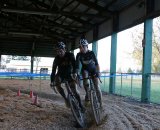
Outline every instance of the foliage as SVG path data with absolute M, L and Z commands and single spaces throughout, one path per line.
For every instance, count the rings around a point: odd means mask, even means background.
M 160 31 L 160 17 L 159 17 L 153 20 L 155 21 L 153 29 L 152 48 L 152 72 L 158 73 L 159 71 L 160 73 L 160 35 L 159 37 Z M 134 42 L 133 48 L 134 48 L 132 53 L 132 57 L 136 60 L 138 65 L 142 65 L 143 59 L 143 49 L 142 45 L 144 32 L 142 31 L 145 29 L 141 28 L 139 28 L 137 29 L 133 32 L 132 36 L 133 44 Z M 133 33 L 136 32 L 138 33 Z
M 128 73 L 133 73 L 132 69 L 130 67 L 127 72 Z
M 12 60 L 18 60 L 25 61 L 29 61 L 30 59 L 30 57 L 28 56 L 18 56 L 12 55 L 8 55 L 6 61 L 6 63 L 8 63 Z M 36 66 L 36 73 L 38 71 L 38 67 L 39 63 L 41 60 L 41 58 L 39 57 L 34 57 L 34 59 Z
M 134 44 L 133 45 L 133 49 L 132 53 L 131 53 L 133 58 L 136 60 L 138 65 L 142 65 L 143 53 L 142 43 L 143 37 L 143 28 L 137 28 L 139 29 L 135 29 L 135 31 L 133 31 L 132 36 L 132 40 Z M 138 32 L 136 34 L 134 32 Z
M 119 67 L 117 73 L 122 73 L 122 69 L 120 68 Z
M 34 57 L 34 61 L 36 62 L 36 72 L 37 74 L 39 62 L 41 61 L 41 57 Z
M 16 56 L 8 55 L 7 58 L 7 60 L 10 60 L 8 61 L 12 60 L 16 60 L 29 61 L 29 57 L 27 56 Z

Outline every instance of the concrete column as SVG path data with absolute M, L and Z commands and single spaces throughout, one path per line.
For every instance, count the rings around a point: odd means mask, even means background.
M 2 60 L 2 55 L 0 53 L 0 68 L 1 70 Z
M 98 50 L 98 42 L 96 41 L 95 40 L 92 44 L 92 50 L 95 54 L 97 58 Z
M 97 57 L 98 51 L 98 39 L 97 41 L 98 37 L 99 30 L 98 26 L 95 26 L 93 30 L 93 37 L 92 50 L 95 54 L 96 58 Z
M 30 73 L 33 74 L 34 61 L 34 56 L 31 56 L 31 68 Z M 34 77 L 30 77 L 31 81 L 33 78 Z
M 116 64 L 117 50 L 117 33 L 113 33 L 111 37 L 111 50 L 110 65 L 110 76 L 111 74 L 109 85 L 109 92 L 111 93 L 115 93 L 115 81 L 116 77 L 112 75 L 116 74 Z
M 34 56 L 31 56 L 31 68 L 30 72 L 33 73 L 34 60 Z
M 151 73 L 152 57 L 152 32 L 153 20 L 151 19 L 149 19 L 144 22 L 144 38 L 143 53 L 143 63 L 142 78 L 142 85 L 141 100 L 143 102 L 149 102 L 150 100 L 150 94 L 151 78 L 150 73 Z

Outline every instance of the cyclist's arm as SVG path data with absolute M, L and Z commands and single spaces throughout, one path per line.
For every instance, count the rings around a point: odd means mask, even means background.
M 51 81 L 52 84 L 54 81 L 56 71 L 57 67 L 57 58 L 55 58 L 53 62 L 52 68 L 52 72 L 50 77 Z
M 79 71 L 80 67 L 79 69 L 80 59 L 80 53 L 77 53 L 76 58 L 76 73 L 79 74 Z
M 73 53 L 70 54 L 70 58 L 72 65 L 73 69 L 72 73 L 75 74 L 76 72 L 76 61 Z
M 98 63 L 96 66 L 96 69 L 99 74 L 100 72 L 100 67 Z

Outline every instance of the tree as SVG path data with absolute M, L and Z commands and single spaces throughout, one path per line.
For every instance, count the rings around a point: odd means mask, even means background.
M 131 53 L 132 56 L 136 61 L 138 65 L 142 65 L 143 57 L 143 50 L 142 46 L 143 34 L 143 28 L 138 28 L 137 30 L 136 28 L 134 32 L 133 30 L 132 36 L 132 40 L 134 44 L 133 45 L 133 51 Z M 136 32 L 138 33 L 135 33 Z
M 154 24 L 155 26 L 153 28 L 152 49 L 152 72 L 153 72 L 157 73 L 160 72 L 160 35 L 159 37 L 160 31 L 160 17 L 159 17 L 154 20 L 155 24 Z M 133 47 L 134 48 L 131 54 L 132 54 L 132 57 L 136 60 L 138 65 L 142 65 L 143 59 L 143 49 L 142 45 L 144 32 L 142 31 L 145 29 L 141 28 L 137 28 L 139 29 L 136 29 L 132 35 L 132 40 L 134 44 Z M 138 33 L 135 33 L 136 32 Z
M 120 68 L 119 67 L 117 72 L 119 73 L 122 73 L 122 69 Z
M 39 62 L 41 61 L 41 57 L 34 57 L 34 61 L 36 62 L 36 72 L 37 74 Z
M 160 72 L 160 35 L 159 37 L 160 31 L 160 17 L 158 17 L 155 21 L 155 27 L 153 33 L 153 43 L 152 58 L 152 64 L 153 72 L 158 72 L 156 73 Z
M 29 61 L 29 56 L 20 56 L 12 55 L 8 55 L 7 57 L 7 61 L 16 60 Z
M 127 72 L 128 73 L 133 73 L 132 69 L 130 67 Z

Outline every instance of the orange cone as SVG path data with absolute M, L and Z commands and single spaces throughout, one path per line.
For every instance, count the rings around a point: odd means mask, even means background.
M 30 98 L 33 98 L 34 94 L 33 96 L 33 91 L 30 91 Z
M 20 88 L 17 93 L 17 96 L 20 96 L 21 95 Z

